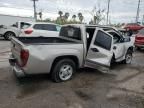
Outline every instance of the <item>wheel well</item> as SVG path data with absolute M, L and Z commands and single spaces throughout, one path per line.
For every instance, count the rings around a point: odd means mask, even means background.
M 129 47 L 127 51 L 132 51 L 133 53 L 134 49 L 133 47 Z
M 111 63 L 115 62 L 116 58 L 115 59 L 115 54 L 113 52 L 113 55 L 111 59 Z
M 51 71 L 53 69 L 57 62 L 63 59 L 69 59 L 73 60 L 76 64 L 76 68 L 80 67 L 79 66 L 79 62 L 77 57 L 72 55 L 65 55 L 67 56 L 62 56 L 56 57 L 52 64 L 52 66 Z
M 114 52 L 112 57 L 115 61 L 115 55 Z
M 4 35 L 9 32 L 13 33 L 16 37 L 16 34 L 12 31 L 8 31 L 4 33 Z

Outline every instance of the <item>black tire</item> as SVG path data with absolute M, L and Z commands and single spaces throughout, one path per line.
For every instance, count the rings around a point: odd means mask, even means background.
M 10 32 L 6 32 L 4 35 L 5 40 L 10 40 L 11 37 L 15 37 L 16 36 L 15 33 L 8 31 Z
M 128 50 L 125 56 L 125 60 L 122 61 L 122 63 L 126 64 L 130 64 L 132 60 L 132 52 L 134 51 Z M 128 60 L 128 58 L 129 58 L 129 59 Z
M 61 59 L 63 60 L 59 60 L 55 65 L 52 70 L 51 76 L 53 81 L 59 83 L 57 82 L 62 82 L 70 80 L 75 72 L 76 68 L 75 62 L 73 60 L 69 59 Z M 67 66 L 70 68 L 68 69 L 63 72 L 62 69 L 64 69 L 66 65 Z M 61 74 L 63 73 L 66 75 Z M 71 70 L 70 71 L 70 72 L 67 71 Z M 64 78 L 64 77 L 68 77 L 66 78 Z M 63 77 L 62 79 L 62 75 Z
M 113 66 L 115 63 L 115 58 L 114 54 L 111 60 L 110 67 L 111 68 L 113 68 Z

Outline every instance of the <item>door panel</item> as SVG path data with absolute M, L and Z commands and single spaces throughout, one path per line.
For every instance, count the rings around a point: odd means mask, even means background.
M 108 31 L 108 32 L 113 38 L 113 50 L 115 57 L 116 61 L 117 59 L 121 59 L 125 54 L 124 52 L 125 50 L 125 42 L 121 41 L 123 40 L 123 37 L 118 34 L 117 32 L 113 31 Z
M 96 30 L 93 37 L 92 41 L 90 45 L 90 47 L 87 54 L 85 64 L 86 67 L 89 67 L 97 69 L 103 72 L 108 72 L 109 70 L 110 65 L 113 54 L 111 50 L 112 50 L 112 46 L 113 40 L 112 36 L 111 36 L 103 31 L 104 30 L 97 29 Z
M 126 55 L 125 54 L 125 52 L 124 54 L 125 50 L 125 45 L 124 44 L 126 43 L 116 43 L 115 45 L 114 43 L 113 49 L 114 55 L 115 53 L 115 58 L 116 60 L 121 58 Z

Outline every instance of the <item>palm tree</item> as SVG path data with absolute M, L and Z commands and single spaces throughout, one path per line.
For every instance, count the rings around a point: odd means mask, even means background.
M 82 23 L 82 22 L 84 18 L 82 14 L 83 13 L 78 13 L 78 16 L 81 23 Z
M 64 16 L 64 17 L 66 21 L 69 17 L 70 15 L 67 11 Z
M 72 18 L 75 22 L 76 19 L 76 15 L 73 15 Z
M 64 12 L 60 11 L 58 13 L 60 17 L 61 19 L 63 14 L 63 13 Z
M 82 16 L 82 13 L 78 13 L 78 17 Z
M 60 11 L 58 12 L 59 16 L 57 19 L 60 25 L 61 24 L 63 23 L 63 15 L 62 17 L 63 13 L 64 12 Z

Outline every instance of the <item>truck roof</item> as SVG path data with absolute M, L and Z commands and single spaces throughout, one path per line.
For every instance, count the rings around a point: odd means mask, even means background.
M 109 29 L 107 28 L 112 29 L 117 29 L 114 27 L 102 25 L 93 25 L 81 24 L 65 24 L 67 25 L 62 25 L 64 26 L 73 25 L 71 26 L 84 27 L 88 28 L 93 27 L 91 28 L 95 27 L 105 28 Z

